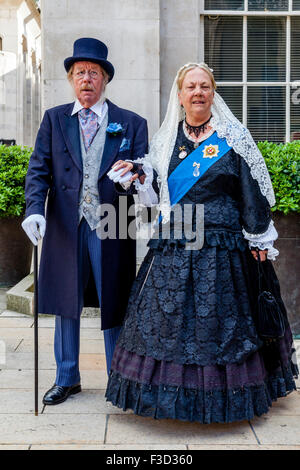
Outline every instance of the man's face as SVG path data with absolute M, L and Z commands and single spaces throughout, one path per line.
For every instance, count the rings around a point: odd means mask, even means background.
M 76 62 L 74 65 L 72 77 L 73 77 L 73 84 L 76 96 L 80 102 L 83 107 L 88 108 L 92 106 L 99 100 L 105 85 L 104 78 L 100 65 L 92 62 L 87 61 L 85 62 Z

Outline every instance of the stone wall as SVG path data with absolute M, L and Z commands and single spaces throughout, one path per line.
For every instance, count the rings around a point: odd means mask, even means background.
M 0 139 L 15 139 L 17 144 L 30 146 L 34 143 L 40 121 L 40 63 L 41 59 L 39 15 L 32 0 L 0 0 L 0 34 L 2 41 L 2 51 L 0 51 L 0 110 L 1 114 L 0 121 Z
M 197 62 L 203 60 L 200 44 L 201 41 L 199 0 L 160 0 L 160 77 L 161 95 L 160 99 L 161 109 L 161 122 L 163 119 L 166 111 L 170 90 L 177 71 L 180 67 L 188 62 Z
M 0 51 L 0 68 L 1 72 L 0 79 L 0 138 L 10 140 L 17 138 L 17 56 L 12 52 L 6 52 Z
M 107 87 L 107 97 L 120 106 L 137 112 L 148 120 L 150 135 L 158 128 L 159 122 L 159 0 L 128 0 L 124 1 L 114 0 L 89 0 L 88 7 L 82 8 L 82 0 L 42 0 L 41 7 L 42 12 L 43 48 L 44 60 L 43 73 L 43 109 L 67 102 L 73 99 L 72 89 L 66 79 L 66 74 L 63 64 L 64 59 L 73 54 L 73 42 L 80 37 L 95 37 L 107 44 L 109 51 L 108 59 L 115 65 L 115 76 L 113 80 Z

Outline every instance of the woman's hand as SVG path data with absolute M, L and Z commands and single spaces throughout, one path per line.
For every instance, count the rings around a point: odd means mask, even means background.
M 268 250 L 259 250 L 260 259 L 261 261 L 265 261 L 267 257 Z M 257 261 L 258 258 L 257 257 L 258 255 L 256 250 L 254 249 L 252 249 L 251 252 L 254 257 Z
M 124 168 L 124 170 L 121 174 L 120 176 L 124 176 L 127 172 L 131 171 L 133 167 L 133 165 L 131 162 L 127 162 L 122 160 L 118 160 L 112 167 L 112 169 L 114 169 L 116 171 L 122 168 Z M 131 178 L 129 181 L 133 181 L 137 179 L 138 178 L 138 174 L 136 172 Z

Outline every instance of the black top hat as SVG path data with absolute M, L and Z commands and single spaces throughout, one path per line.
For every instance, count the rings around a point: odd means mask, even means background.
M 69 57 L 64 60 L 64 65 L 67 72 L 68 72 L 70 68 L 75 62 L 84 61 L 89 61 L 97 63 L 108 73 L 109 77 L 109 81 L 111 81 L 114 75 L 114 68 L 112 64 L 107 60 L 108 50 L 107 46 L 102 42 L 96 39 L 92 38 L 81 38 L 74 41 L 73 56 Z

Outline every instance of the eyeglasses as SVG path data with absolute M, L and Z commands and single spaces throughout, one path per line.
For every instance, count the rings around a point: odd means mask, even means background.
M 82 70 L 75 73 L 75 77 L 78 79 L 82 79 L 84 78 L 86 73 L 88 74 L 90 78 L 94 79 L 98 78 L 100 74 L 96 71 L 91 70 L 85 71 L 86 70 Z

